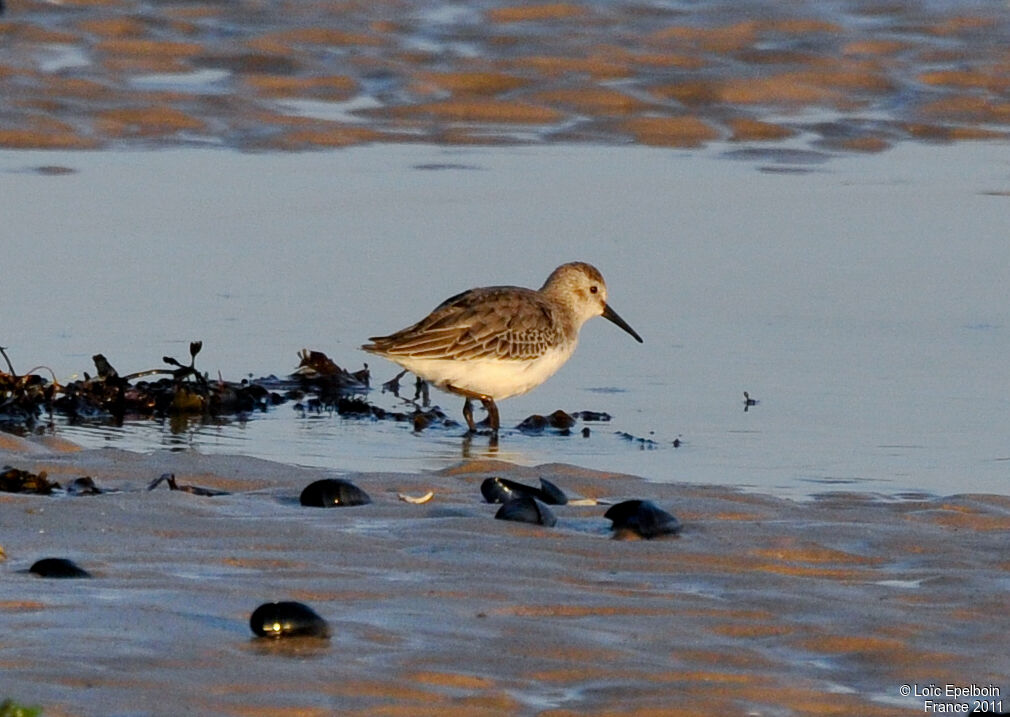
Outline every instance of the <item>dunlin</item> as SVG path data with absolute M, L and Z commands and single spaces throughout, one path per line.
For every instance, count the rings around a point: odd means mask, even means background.
M 449 298 L 418 323 L 388 336 L 374 337 L 361 349 L 387 358 L 441 389 L 465 397 L 463 415 L 471 432 L 475 430 L 471 400 L 480 400 L 486 410 L 493 433 L 499 429 L 499 413 L 495 401 L 528 392 L 554 374 L 574 353 L 581 327 L 590 318 L 601 315 L 623 329 L 641 343 L 641 337 L 607 304 L 607 289 L 601 273 L 588 263 L 572 262 L 554 270 L 539 290 L 508 286 L 475 288 Z

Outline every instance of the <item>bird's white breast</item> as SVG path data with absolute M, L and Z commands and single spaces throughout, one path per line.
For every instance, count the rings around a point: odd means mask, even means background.
M 457 388 L 489 396 L 498 400 L 525 393 L 541 384 L 556 372 L 571 356 L 575 349 L 575 342 L 550 349 L 533 360 L 524 360 L 483 358 L 466 360 L 454 359 L 429 359 L 404 356 L 392 356 L 388 357 L 421 378 L 443 389 L 447 384 Z

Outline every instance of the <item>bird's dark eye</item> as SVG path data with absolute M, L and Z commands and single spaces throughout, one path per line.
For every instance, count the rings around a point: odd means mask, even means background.
M 596 294 L 598 291 L 598 287 L 595 285 L 594 285 L 590 287 L 590 292 L 594 294 Z

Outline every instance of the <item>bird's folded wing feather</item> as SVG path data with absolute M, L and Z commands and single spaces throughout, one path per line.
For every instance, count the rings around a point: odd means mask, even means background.
M 366 349 L 382 354 L 434 359 L 445 358 L 468 360 L 487 358 L 524 360 L 537 357 L 559 340 L 562 334 L 553 321 L 552 308 L 536 291 L 511 287 L 494 287 L 464 292 L 445 301 L 423 320 L 412 326 L 385 337 L 373 337 Z

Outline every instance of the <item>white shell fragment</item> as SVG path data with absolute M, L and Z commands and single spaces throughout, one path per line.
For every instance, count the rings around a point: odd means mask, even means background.
M 430 491 L 422 496 L 416 497 L 407 495 L 402 493 L 398 493 L 398 498 L 402 501 L 414 504 L 424 504 L 431 500 L 434 496 L 434 492 Z

